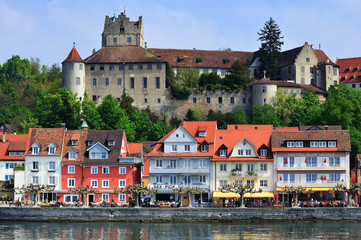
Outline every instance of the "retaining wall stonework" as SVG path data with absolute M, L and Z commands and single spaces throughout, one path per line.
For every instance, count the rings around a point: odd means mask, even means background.
M 287 222 L 296 221 L 361 221 L 361 208 L 312 208 L 306 209 L 302 208 L 296 209 L 292 208 L 274 209 L 254 209 L 196 208 L 179 208 L 173 209 L 145 208 L 34 208 L 1 207 L 0 210 L 0 220 L 23 221 L 52 221 L 81 222 L 104 221 L 127 222 L 242 222 L 283 221 Z

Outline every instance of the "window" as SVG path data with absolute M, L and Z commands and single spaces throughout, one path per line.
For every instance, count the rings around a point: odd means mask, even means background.
M 177 184 L 177 177 L 175 175 L 171 175 L 169 179 L 170 184 L 172 185 Z
M 305 73 L 305 66 L 301 66 L 301 73 Z
M 93 140 L 89 140 L 88 142 L 87 140 L 87 146 L 91 146 L 94 145 L 94 141 Z
M 310 147 L 318 147 L 318 142 L 314 141 L 311 141 L 310 143 Z
M 206 103 L 209 104 L 210 104 L 211 100 L 210 97 L 206 97 Z
M 100 65 L 100 70 L 104 70 L 104 65 Z
M 265 99 L 264 97 L 263 102 L 266 103 L 266 98 Z
M 235 169 L 238 171 L 242 171 L 242 164 L 235 164 Z
M 322 141 L 318 143 L 319 147 L 326 147 L 327 145 L 325 141 Z
M 109 180 L 102 180 L 102 187 L 105 188 L 109 188 Z
M 113 140 L 108 140 L 108 146 L 111 147 L 115 145 L 115 141 Z
M 156 176 L 156 183 L 162 183 L 162 176 Z
M 79 69 L 82 70 L 83 70 L 83 64 L 79 64 Z
M 310 58 L 306 58 L 306 62 L 310 62 Z
M 55 171 L 55 162 L 54 161 L 50 161 L 48 166 L 48 170 L 51 171 Z
M 208 73 L 210 71 L 208 69 L 204 68 L 203 71 L 203 73 Z
M 287 147 L 294 147 L 294 144 L 296 143 L 292 142 L 287 142 Z
M 219 155 L 222 156 L 226 156 L 227 152 L 227 150 L 225 149 L 220 149 L 219 151 Z
M 163 64 L 159 63 L 157 65 L 157 70 L 161 70 L 162 69 L 162 65 Z
M 251 149 L 246 149 L 246 156 L 250 156 L 251 154 Z
M 328 147 L 336 147 L 336 141 L 329 141 L 328 143 Z
M 107 153 L 105 152 L 91 152 L 90 159 L 106 159 L 107 157 Z
M 76 77 L 76 85 L 80 85 L 80 77 Z
M 133 65 L 134 64 L 130 63 L 128 65 L 128 70 L 133 70 Z
M 283 166 L 288 166 L 288 159 L 289 158 L 285 157 L 283 159 Z
M 233 182 L 237 185 L 242 185 L 243 183 L 243 181 L 241 180 L 236 180 Z
M 91 180 L 91 187 L 96 188 L 98 188 L 98 180 Z
M 68 178 L 68 188 L 73 187 L 75 187 L 75 179 L 74 178 L 70 178 L 69 180 Z
M 73 69 L 74 65 L 75 64 L 71 63 L 70 62 L 69 69 Z
M 243 156 L 243 149 L 239 149 L 238 152 L 238 156 Z
M 268 183 L 267 180 L 260 180 L 260 186 L 263 187 L 268 187 Z
M 119 194 L 119 201 L 126 201 L 126 194 Z
M 265 93 L 267 92 L 267 87 L 263 86 L 265 87 L 262 87 L 262 92 Z
M 201 152 L 208 152 L 209 151 L 208 148 L 208 144 L 202 144 L 201 147 Z
M 226 74 L 226 69 L 221 69 L 221 75 L 223 78 Z
M 32 183 L 35 184 L 39 184 L 39 177 L 37 176 L 33 176 L 32 179 Z
M 306 166 L 313 167 L 317 166 L 317 157 L 308 157 L 306 158 L 307 160 Z
M 305 84 L 305 78 L 301 78 L 301 84 Z
M 283 182 L 288 182 L 288 174 L 283 174 Z
M 260 171 L 262 172 L 266 172 L 267 170 L 267 164 L 260 164 Z
M 93 101 L 96 101 L 97 100 L 97 96 L 95 95 L 93 95 L 92 98 Z
M 356 88 L 356 84 L 352 84 L 352 88 Z
M 172 145 L 172 152 L 177 152 L 177 145 Z
M 91 71 L 94 71 L 95 70 L 95 66 L 93 65 L 91 65 L 90 68 Z
M 155 78 L 156 82 L 156 88 L 159 89 L 160 87 L 160 77 L 157 77 Z
M 295 181 L 295 174 L 289 174 L 289 181 L 290 183 L 294 183 Z
M 49 147 L 48 155 L 49 154 L 50 155 L 54 155 L 55 151 L 55 147 Z
M 156 167 L 162 167 L 162 160 L 156 160 Z
M 335 158 L 331 157 L 333 158 L 330 157 L 329 160 L 329 166 L 340 166 L 340 157 L 333 157 Z
M 117 81 L 117 85 L 122 85 L 122 78 L 118 78 Z
M 176 169 L 176 160 L 172 160 L 168 161 L 170 162 L 170 168 L 172 169 Z
M 247 164 L 247 167 L 248 171 L 254 171 L 254 164 Z
M 138 64 L 138 70 L 142 70 L 143 68 L 143 64 Z
M 75 166 L 73 165 L 69 165 L 68 168 L 68 173 L 75 173 Z
M 337 76 L 337 68 L 335 66 L 333 69 L 333 75 L 336 76 Z
M 289 160 L 289 165 L 290 167 L 294 167 L 294 157 L 290 157 Z
M 296 147 L 303 147 L 303 142 L 299 141 L 296 142 Z
M 197 103 L 197 98 L 192 98 L 193 103 Z
M 105 86 L 109 86 L 110 85 L 109 78 L 105 78 Z
M 204 175 L 200 175 L 199 178 L 199 182 L 202 183 L 206 183 L 206 176 Z
M 143 79 L 143 88 L 147 88 L 147 79 L 145 76 Z
M 312 182 L 316 182 L 317 175 L 315 174 L 306 174 L 306 182 L 308 183 Z
M 102 169 L 102 173 L 105 174 L 109 174 L 109 167 L 103 167 Z
M 227 185 L 227 180 L 220 180 L 219 183 L 220 187 L 225 186 L 223 185 Z
M 158 97 L 157 102 L 160 103 L 161 101 L 160 97 L 159 99 Z
M 242 98 L 242 103 L 245 104 L 246 104 L 246 98 L 244 98 L 246 97 Z
M 331 174 L 329 175 L 330 181 L 330 182 L 334 182 L 332 183 L 340 181 L 340 174 Z
M 230 103 L 233 104 L 234 104 L 234 97 L 230 97 Z
M 266 149 L 261 149 L 260 151 L 260 155 L 263 156 L 267 156 L 268 154 L 268 150 Z
M 185 148 L 185 152 L 189 152 L 190 150 L 190 145 L 186 145 L 184 146 Z
M 98 167 L 91 167 L 91 174 L 98 174 Z
M 119 167 L 119 174 L 126 174 L 126 167 Z
M 35 161 L 33 162 L 32 163 L 32 170 L 37 171 L 39 170 L 39 162 Z
M 78 140 L 71 140 L 71 145 L 73 146 L 77 146 L 78 144 Z
M 114 70 L 114 65 L 109 65 L 109 70 L 112 71 Z
M 116 44 L 117 42 L 117 38 L 113 38 L 113 43 Z
M 247 186 L 252 187 L 254 187 L 254 180 L 247 180 Z
M 93 78 L 92 84 L 93 86 L 97 86 L 97 79 L 95 78 Z
M 48 180 L 48 184 L 51 185 L 55 185 L 55 176 L 49 176 Z
M 119 66 L 119 70 L 124 70 L 124 64 L 120 64 Z
M 134 77 L 131 77 L 130 80 L 130 86 L 133 90 L 135 87 Z
M 109 202 L 109 194 L 102 194 L 102 201 Z
M 222 104 L 222 97 L 218 97 L 218 103 L 221 104 Z
M 227 170 L 227 164 L 220 164 L 220 172 L 226 172 Z
M 147 64 L 147 70 L 152 70 L 152 64 Z
M 127 37 L 127 42 L 130 43 L 131 43 L 132 39 L 131 41 L 131 37 Z

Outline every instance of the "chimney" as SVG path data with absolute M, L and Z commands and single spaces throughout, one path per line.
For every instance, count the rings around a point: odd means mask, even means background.
M 3 134 L 2 142 L 5 143 L 6 139 L 6 129 L 5 131 L 4 129 Z
M 147 49 L 147 42 L 145 42 L 145 49 Z

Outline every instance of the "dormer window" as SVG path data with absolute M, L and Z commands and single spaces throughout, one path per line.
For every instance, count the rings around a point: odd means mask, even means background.
M 201 137 L 206 137 L 206 131 L 199 131 L 198 136 Z
M 88 140 L 87 142 L 87 146 L 93 146 L 94 145 L 94 141 L 92 140 Z
M 34 143 L 33 143 L 32 147 L 31 145 L 32 149 L 32 154 L 39 154 L 40 147 L 36 142 Z
M 208 144 L 202 144 L 201 147 L 201 152 L 208 152 L 209 151 L 209 147 Z
M 68 152 L 68 159 L 71 160 L 76 160 L 77 156 L 77 151 L 73 148 L 71 148 Z
M 178 63 L 183 63 L 184 62 L 184 58 L 180 57 L 178 57 Z
M 196 58 L 196 63 L 202 63 L 202 59 L 200 58 Z
M 287 147 L 294 147 L 294 144 L 296 143 L 292 142 L 287 142 Z
M 54 155 L 56 150 L 56 146 L 53 142 L 49 144 L 48 149 L 48 154 L 50 155 Z
M 219 151 L 219 155 L 222 156 L 226 156 L 227 152 L 227 149 L 220 149 Z
M 115 141 L 113 140 L 109 140 L 108 142 L 108 146 L 111 147 L 115 145 Z
M 229 60 L 227 59 L 223 59 L 223 64 L 229 64 Z
M 73 146 L 77 146 L 78 144 L 78 140 L 71 140 L 71 145 Z
M 267 149 L 260 149 L 260 155 L 263 156 L 267 156 L 268 154 L 268 153 Z
M 329 141 L 328 143 L 328 147 L 336 147 L 336 141 Z

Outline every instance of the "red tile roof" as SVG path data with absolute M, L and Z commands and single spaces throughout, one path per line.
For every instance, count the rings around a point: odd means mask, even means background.
M 56 146 L 55 156 L 61 154 L 62 150 L 64 133 L 65 128 L 32 128 L 29 132 L 31 135 L 29 146 L 29 147 L 26 152 L 26 154 L 31 154 L 31 148 L 32 144 L 36 142 L 40 145 L 39 154 L 40 155 L 48 155 L 48 148 L 49 144 L 53 142 Z
M 335 63 L 333 63 L 329 57 L 320 49 L 313 49 L 313 51 L 316 56 L 318 60 L 318 63 L 321 64 L 326 64 L 324 63 L 335 65 Z
M 63 62 L 63 63 L 68 62 L 83 62 L 83 60 L 80 56 L 78 52 L 75 47 L 73 47 L 66 59 Z
M 86 145 L 86 141 L 88 134 L 88 130 L 68 130 L 65 134 L 64 140 L 64 144 L 62 156 L 62 163 L 81 163 L 84 161 L 84 157 L 86 153 L 87 146 Z M 76 160 L 69 160 L 68 155 L 68 151 L 72 148 L 77 151 L 77 155 Z M 78 145 L 74 146 L 71 145 L 71 140 L 78 140 Z
M 128 143 L 128 146 L 129 154 L 133 154 L 140 153 L 143 151 L 143 144 L 141 143 Z
M 26 146 L 28 135 L 24 135 L 6 134 L 5 137 L 5 142 L 3 142 L 3 137 L 4 139 L 3 133 L 0 133 L 0 160 L 25 160 L 25 156 L 9 156 L 9 151 L 25 152 L 26 150 Z
M 268 78 L 263 78 L 259 80 L 256 80 L 253 84 L 253 85 L 260 84 L 276 84 L 275 81 L 273 81 Z
M 241 61 L 244 65 L 249 65 L 252 59 L 253 52 L 229 51 L 204 50 L 176 49 L 164 49 L 148 48 L 147 50 L 153 54 L 166 61 L 173 67 L 188 67 L 190 66 L 196 68 L 217 68 L 226 69 L 230 67 L 237 59 Z
M 272 161 L 271 148 L 271 136 L 273 129 L 273 125 L 228 125 L 227 130 L 217 130 L 216 137 L 216 141 L 215 152 L 214 157 L 212 161 L 227 161 L 231 160 L 230 155 L 235 145 L 243 139 L 247 139 L 251 144 L 252 142 L 257 152 L 261 146 L 265 145 L 268 149 L 268 156 L 259 158 L 258 157 L 252 158 L 237 158 L 237 161 L 246 160 L 244 161 L 254 160 L 252 161 L 261 160 L 267 160 Z M 227 147 L 227 157 L 219 157 L 219 148 L 223 145 Z
M 84 60 L 86 64 L 93 63 L 147 63 L 162 62 L 166 62 L 158 58 L 145 49 L 139 46 L 126 46 L 124 47 L 103 47 L 95 53 L 90 56 Z
M 339 73 L 340 80 L 339 81 L 343 83 L 350 83 L 361 82 L 361 57 L 355 57 L 357 58 L 352 58 L 338 59 L 336 63 L 336 64 L 340 66 Z

